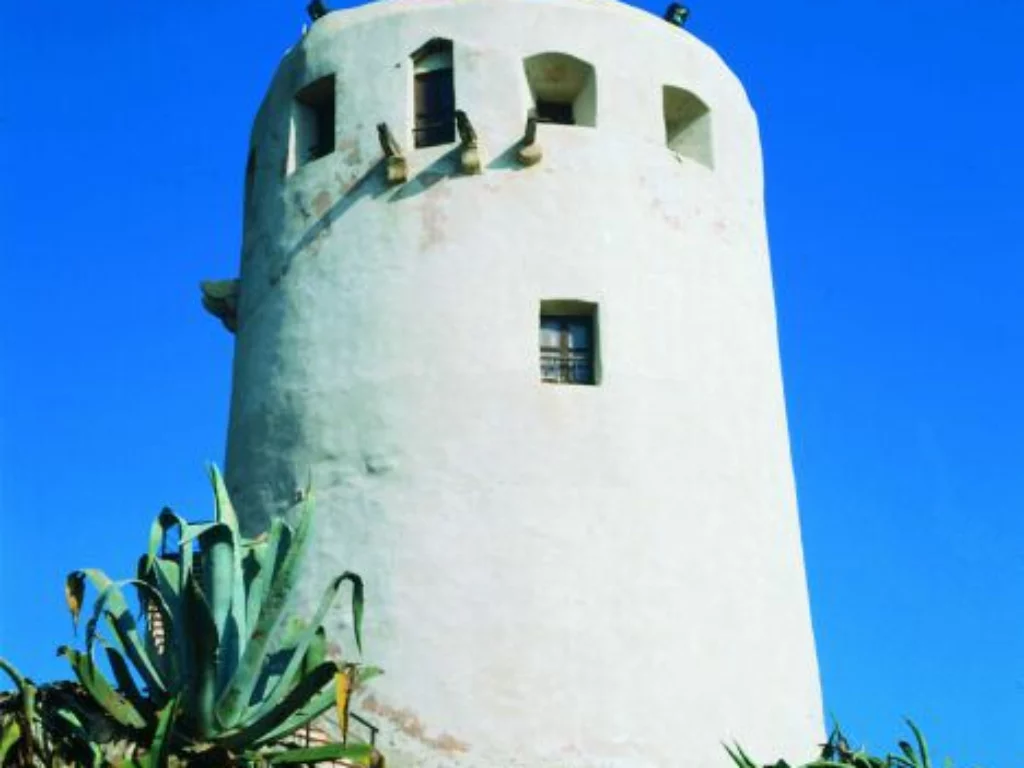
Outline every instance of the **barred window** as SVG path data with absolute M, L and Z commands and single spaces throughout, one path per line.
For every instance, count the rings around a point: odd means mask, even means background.
M 562 301 L 541 302 L 541 309 L 539 335 L 541 380 L 545 382 L 592 385 L 597 383 L 596 328 L 596 305 L 591 303 Z

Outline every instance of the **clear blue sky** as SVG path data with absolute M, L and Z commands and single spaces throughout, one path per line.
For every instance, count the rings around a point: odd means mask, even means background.
M 694 0 L 690 29 L 717 49 L 745 82 L 762 120 L 769 220 L 788 404 L 811 595 L 826 704 L 859 739 L 881 749 L 895 743 L 904 713 L 918 719 L 939 751 L 963 763 L 1005 768 L 1024 766 L 1024 257 L 1024 5 L 1018 0 L 774 0 Z M 241 189 L 249 124 L 277 60 L 299 33 L 305 2 L 20 2 L 0 4 L 0 617 L 0 653 L 40 679 L 66 672 L 53 649 L 71 638 L 61 585 L 67 570 L 93 564 L 126 576 L 144 542 L 150 518 L 166 503 L 199 518 L 211 508 L 202 464 L 223 454 L 232 348 L 230 337 L 199 309 L 198 279 L 234 275 L 239 251 Z

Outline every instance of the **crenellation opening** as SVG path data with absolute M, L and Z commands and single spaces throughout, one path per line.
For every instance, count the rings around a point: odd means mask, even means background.
M 597 103 L 596 75 L 593 65 L 569 54 L 554 52 L 547 52 L 531 56 L 524 60 L 524 69 L 533 100 L 533 111 L 539 122 L 592 127 L 596 126 Z
M 335 76 L 331 74 L 317 79 L 300 90 L 295 94 L 291 138 L 291 149 L 287 171 L 291 173 L 298 168 L 334 152 L 335 148 Z
M 691 159 L 709 168 L 714 168 L 713 155 L 711 113 L 707 105 L 693 93 L 683 88 L 665 85 L 663 89 L 663 109 L 667 146 L 680 155 Z

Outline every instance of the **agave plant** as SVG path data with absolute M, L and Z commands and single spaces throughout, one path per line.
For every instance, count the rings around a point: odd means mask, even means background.
M 99 746 L 93 742 L 88 732 L 92 719 L 74 690 L 69 690 L 69 684 L 52 684 L 41 689 L 24 677 L 4 659 L 0 659 L 0 668 L 14 684 L 16 691 L 0 699 L 0 766 L 72 765 L 79 766 L 99 766 L 104 763 Z
M 915 740 L 915 746 L 906 740 L 898 742 L 901 754 L 888 754 L 884 757 L 871 755 L 863 750 L 853 750 L 838 724 L 833 727 L 818 759 L 806 764 L 802 768 L 897 768 L 933 768 L 926 741 L 917 726 L 912 721 L 906 720 Z M 754 760 L 749 757 L 739 745 L 725 747 L 736 768 L 761 768 Z M 781 760 L 763 768 L 790 768 L 789 764 Z
M 150 740 L 160 734 L 160 747 L 213 750 L 228 759 L 257 759 L 276 763 L 338 759 L 367 766 L 378 759 L 371 745 L 348 742 L 348 693 L 380 670 L 329 658 L 323 620 L 345 582 L 351 585 L 351 614 L 356 646 L 360 651 L 364 585 L 357 574 L 346 572 L 329 581 L 312 621 L 285 620 L 283 613 L 297 576 L 312 520 L 313 498 L 308 489 L 295 528 L 278 518 L 267 533 L 255 539 L 244 539 L 219 470 L 211 466 L 215 521 L 193 525 L 165 508 L 152 524 L 147 553 L 140 559 L 136 578 L 116 583 L 96 568 L 71 572 L 66 583 L 67 598 L 76 627 L 87 581 L 99 592 L 85 631 L 85 652 L 61 648 L 82 685 L 114 720 Z M 338 706 L 343 743 L 300 753 L 281 751 L 276 745 L 334 705 Z M 134 588 L 146 621 L 136 621 L 123 589 Z M 97 644 L 101 646 L 117 686 L 102 674 L 94 659 Z M 176 551 L 168 554 L 168 541 L 176 542 Z

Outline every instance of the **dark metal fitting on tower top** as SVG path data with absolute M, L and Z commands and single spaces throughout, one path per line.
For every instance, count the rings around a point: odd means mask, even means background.
M 689 17 L 690 13 L 688 8 L 677 2 L 672 2 L 668 7 L 664 15 L 664 20 L 672 24 L 680 27 L 684 27 Z
M 306 9 L 310 19 L 314 22 L 326 15 L 330 12 L 322 0 L 312 0 L 308 5 Z

